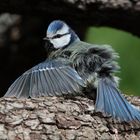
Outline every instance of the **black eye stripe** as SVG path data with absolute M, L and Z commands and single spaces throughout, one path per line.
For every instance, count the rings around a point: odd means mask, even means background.
M 63 36 L 63 35 L 58 34 L 52 37 L 54 39 L 55 38 L 59 38 Z
M 52 37 L 52 39 L 59 38 L 65 35 L 70 34 L 69 31 L 68 33 L 62 34 L 58 34 Z

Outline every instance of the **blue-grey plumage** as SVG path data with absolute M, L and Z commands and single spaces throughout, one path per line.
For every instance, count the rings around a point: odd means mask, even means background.
M 118 89 L 118 78 L 113 74 L 119 70 L 119 67 L 116 61 L 119 55 L 108 45 L 103 45 L 89 44 L 85 42 L 80 41 L 79 37 L 76 34 L 67 24 L 60 20 L 56 20 L 51 23 L 48 28 L 45 39 L 47 44 L 46 49 L 51 51 L 49 56 L 47 60 L 43 62 L 32 68 L 19 77 L 10 87 L 7 92 L 5 96 L 14 96 L 19 98 L 24 97 L 54 96 L 71 95 L 76 95 L 84 93 L 89 97 L 92 98 L 96 97 L 95 110 L 105 113 L 107 115 L 112 115 L 112 117 L 119 119 L 122 121 L 140 121 L 140 112 L 134 107 L 123 97 Z

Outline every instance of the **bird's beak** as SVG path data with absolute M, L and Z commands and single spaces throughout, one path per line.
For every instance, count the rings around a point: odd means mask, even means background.
M 44 37 L 43 40 L 49 40 L 49 38 L 48 37 Z

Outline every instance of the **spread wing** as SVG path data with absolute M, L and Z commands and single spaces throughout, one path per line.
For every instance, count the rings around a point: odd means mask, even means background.
M 60 61 L 53 60 L 50 60 L 46 61 L 37 65 L 31 69 L 22 74 L 9 88 L 6 94 L 5 93 L 5 97 L 9 97 L 13 96 L 19 98 L 37 97 L 42 96 L 58 96 L 68 94 L 72 94 L 79 93 L 81 88 L 85 86 L 83 80 L 73 68 L 67 65 L 65 65 Z

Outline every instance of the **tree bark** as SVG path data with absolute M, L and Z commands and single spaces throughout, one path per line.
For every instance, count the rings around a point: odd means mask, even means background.
M 76 97 L 72 99 L 61 97 L 41 97 L 43 98 L 31 99 L 23 99 L 19 100 L 14 98 L 0 98 L 0 139 L 4 140 L 8 139 L 9 140 L 38 140 L 42 139 L 57 140 L 75 140 L 112 139 L 118 140 L 127 139 L 140 139 L 140 123 L 122 123 L 109 117 L 105 117 L 103 114 L 94 112 L 94 101 L 83 97 Z M 32 57 L 34 54 L 37 45 L 40 51 L 41 37 L 45 34 L 46 24 L 55 19 L 62 19 L 69 23 L 72 28 L 77 29 L 77 32 L 83 39 L 85 34 L 87 27 L 94 25 L 99 26 L 109 26 L 127 31 L 135 35 L 140 36 L 139 28 L 140 24 L 140 1 L 138 0 L 64 0 L 54 0 L 50 1 L 44 0 L 36 1 L 38 0 L 9 0 L 1 0 L 0 7 L 0 13 L 8 12 L 21 15 L 23 21 L 22 26 L 22 32 L 26 32 L 21 35 L 23 39 L 16 41 L 14 40 L 13 51 L 12 55 L 8 55 L 11 61 L 10 65 L 7 61 L 6 65 L 9 67 L 5 70 L 5 62 L 2 66 L 4 72 L 0 72 L 4 75 L 3 79 L 6 79 L 5 75 L 9 74 L 8 78 L 15 73 L 21 72 L 18 68 L 16 69 L 17 63 L 24 66 L 22 60 L 26 63 L 29 62 L 30 68 L 32 64 L 26 56 Z M 140 97 L 127 96 L 128 100 L 140 108 Z M 24 49 L 30 47 L 29 56 Z M 21 60 L 21 53 L 25 52 L 26 60 L 24 56 Z M 12 65 L 13 60 L 17 60 L 16 66 Z M 39 57 L 35 56 L 36 60 L 34 63 L 38 63 L 37 58 Z M 6 49 L 12 44 L 11 41 Z M 30 41 L 34 42 L 30 46 Z M 19 50 L 14 48 L 16 45 Z M 6 55 L 1 51 L 4 54 L 2 60 Z M 37 28 L 40 31 L 36 31 Z M 37 42 L 38 37 L 39 41 Z M 6 71 L 6 74 L 3 73 Z
M 131 139 L 135 140 L 140 139 L 140 127 L 139 123 L 122 123 L 117 120 L 115 120 L 110 117 L 106 117 L 101 113 L 96 113 L 94 110 L 94 101 L 83 97 L 68 98 L 62 97 L 41 97 L 43 98 L 29 99 L 20 99 L 20 100 L 13 98 L 1 98 L 0 101 L 0 139 L 5 140 L 44 140 L 86 140 L 95 140 L 93 139 L 108 140 L 112 139 L 115 140 Z M 139 102 L 140 98 L 127 96 L 127 99 L 133 103 L 138 107 L 140 107 L 140 103 Z
M 45 0 L 20 0 L 22 1 L 16 0 L 9 1 L 3 0 L 1 0 L 0 8 L 0 12 L 7 12 L 19 14 L 28 16 L 33 15 L 40 16 L 45 18 L 49 20 L 58 18 L 63 19 L 72 23 L 76 23 L 80 25 L 87 26 L 95 25 L 98 26 L 108 26 L 124 30 L 132 33 L 138 36 L 140 36 L 139 28 L 140 22 L 140 1 L 138 0 L 85 0 L 53 0 L 49 1 Z

